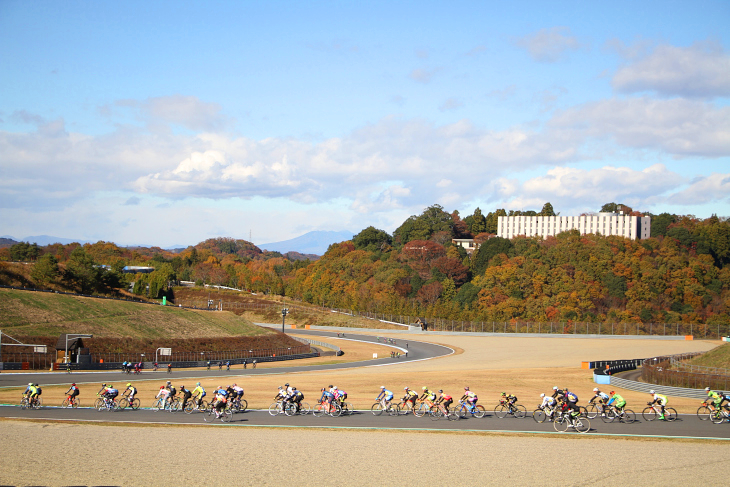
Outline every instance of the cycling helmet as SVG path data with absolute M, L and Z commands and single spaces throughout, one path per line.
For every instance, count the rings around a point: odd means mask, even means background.
M 33 383 L 28 383 L 28 386 L 33 386 Z
M 443 393 L 443 390 L 440 390 L 437 392 L 442 393 Z
M 72 383 L 72 386 L 76 386 L 76 384 L 74 383 Z
M 338 387 L 337 386 L 333 386 L 334 391 L 335 390 L 338 390 Z
M 281 386 L 279 386 L 278 389 L 281 390 L 284 388 Z
M 107 387 L 109 388 L 113 388 L 113 385 L 112 384 L 108 384 Z M 35 384 L 37 388 L 38 385 L 39 384 Z
M 164 386 L 160 386 L 161 391 L 163 388 L 164 390 Z
M 334 386 L 330 384 L 329 387 L 330 388 L 334 388 Z
M 409 390 L 409 387 L 405 386 L 407 387 L 404 387 L 404 390 L 407 391 Z
M 428 387 L 424 386 L 423 385 L 422 390 L 426 391 L 428 389 L 426 388 Z
M 131 383 L 127 383 L 126 386 L 127 387 L 131 387 L 132 384 Z
M 555 385 L 553 388 L 554 391 L 557 391 L 558 389 L 557 385 L 556 387 Z
M 385 386 L 380 386 L 381 389 L 385 389 Z
M 593 391 L 594 392 L 599 392 L 599 389 L 598 388 L 594 388 Z
M 201 384 L 202 383 L 198 382 L 197 381 L 196 386 L 200 386 Z
M 105 383 L 102 384 L 103 387 L 108 385 Z M 31 383 L 30 385 L 32 385 Z
M 651 394 L 655 394 L 655 391 L 654 390 L 650 390 L 649 393 Z
M 285 383 L 285 387 L 289 387 L 290 384 L 289 383 Z
M 502 391 L 501 396 L 506 396 L 506 394 L 507 393 L 503 392 Z
M 706 387 L 705 390 L 707 392 L 709 392 L 711 390 L 710 387 Z
M 171 383 L 171 381 L 167 381 L 167 385 L 170 385 Z
M 609 394 L 611 395 L 615 394 L 615 391 L 610 391 Z
M 470 391 L 469 386 L 467 386 L 463 389 L 466 391 L 469 391 L 469 389 Z
M 180 389 L 183 390 L 185 388 L 184 385 L 179 386 Z
M 540 395 L 541 398 L 544 398 L 545 396 L 544 392 L 543 394 L 542 392 Z

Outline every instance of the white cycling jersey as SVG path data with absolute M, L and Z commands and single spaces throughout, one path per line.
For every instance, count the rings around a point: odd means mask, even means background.
M 546 407 L 553 407 L 556 403 L 555 399 L 550 396 L 544 396 L 542 402 L 541 407 L 545 408 Z

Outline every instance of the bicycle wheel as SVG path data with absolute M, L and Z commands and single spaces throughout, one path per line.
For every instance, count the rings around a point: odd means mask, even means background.
M 247 410 L 248 404 L 246 399 L 241 399 L 240 404 L 240 412 L 244 412 Z
M 429 415 L 432 420 L 436 420 L 440 419 L 443 415 L 443 411 L 437 406 L 432 406 L 429 411 Z
M 652 421 L 656 419 L 658 417 L 656 412 L 653 407 L 649 406 L 644 409 L 642 413 L 642 417 L 647 421 Z
M 494 409 L 494 412 L 495 416 L 501 419 L 505 418 L 509 413 L 509 408 L 502 404 L 498 404 Z
M 474 417 L 478 418 L 479 419 L 483 418 L 486 414 L 486 412 L 485 408 L 481 405 L 475 405 L 474 408 L 473 413 Z
M 230 409 L 226 408 L 221 413 L 220 420 L 225 423 L 232 421 L 233 416 L 233 412 Z
M 414 411 L 414 415 L 417 417 L 422 417 L 428 412 L 430 408 L 429 407 L 426 403 L 421 403 Z
M 330 415 L 333 417 L 338 417 L 342 414 L 342 410 L 341 406 L 337 403 L 333 403 L 330 408 Z
M 383 410 L 382 411 L 382 406 L 380 402 L 376 402 L 371 406 L 371 410 L 372 414 L 378 416 L 382 414 Z M 316 411 L 316 407 L 315 405 L 315 409 Z
M 585 408 L 586 412 L 586 416 L 590 419 L 594 419 L 599 413 L 599 411 L 595 403 L 589 403 L 589 405 Z
M 352 404 L 348 402 L 349 403 L 345 403 L 342 412 L 343 415 L 350 415 L 354 414 L 354 408 Z M 401 413 L 400 412 L 400 407 L 399 409 L 399 414 L 403 414 Z
M 614 421 L 621 413 L 619 413 L 613 409 L 605 409 L 604 412 L 601 416 L 602 421 L 605 423 L 610 423 Z
M 587 414 L 587 409 L 583 406 L 577 406 L 578 414 L 584 417 L 587 417 L 588 413 Z
M 117 400 L 113 400 L 111 404 L 111 411 L 114 412 L 121 411 L 121 409 Z
M 388 409 L 388 411 L 389 415 L 394 416 L 398 416 L 400 413 L 400 408 L 398 404 L 391 404 Z
M 547 416 L 547 415 L 544 410 L 543 410 L 539 408 L 533 411 L 532 416 L 534 420 L 538 423 L 542 423 L 546 420 Z
M 204 411 L 202 415 L 205 422 L 212 422 L 216 419 L 215 410 L 212 408 L 209 409 Z
M 632 410 L 628 409 L 624 409 L 623 413 L 621 413 L 619 417 L 619 421 L 628 424 L 630 424 L 636 421 L 636 416 L 634 412 Z
M 701 420 L 705 421 L 710 419 L 712 410 L 709 407 L 705 406 L 700 406 L 697 410 L 697 417 Z
M 172 414 L 173 413 L 177 412 L 180 408 L 180 401 L 179 399 L 175 399 L 170 405 L 169 410 Z
M 448 420 L 453 421 L 461 419 L 460 415 L 457 413 L 456 408 L 452 408 L 447 411 L 447 412 L 446 416 Z
M 584 433 L 588 432 L 591 428 L 590 421 L 587 417 L 581 416 L 580 415 L 574 419 L 574 429 L 580 433 Z
M 555 430 L 559 432 L 563 432 L 567 431 L 569 424 L 568 420 L 565 416 L 561 414 L 561 415 L 557 416 L 554 421 L 553 423 L 554 427 Z
M 275 416 L 281 413 L 282 411 L 281 407 L 281 403 L 277 402 L 273 403 L 269 406 L 268 411 L 271 416 Z
M 513 413 L 516 418 L 520 419 L 525 417 L 526 415 L 526 408 L 521 405 L 517 404 L 513 407 L 515 408 Z
M 305 415 L 312 411 L 309 404 L 305 402 L 301 402 L 300 405 L 299 415 Z
M 68 398 L 65 398 L 61 405 L 61 408 L 68 408 L 70 406 Z
M 673 408 L 665 408 L 665 412 L 664 417 L 665 415 L 665 420 L 671 422 L 675 421 L 678 417 L 677 411 Z
M 292 416 L 296 414 L 296 404 L 294 403 L 287 403 L 286 408 L 285 406 L 284 412 L 286 416 Z
M 134 398 L 134 399 L 130 405 L 131 406 L 133 410 L 138 410 L 140 406 L 140 401 L 138 398 Z
M 191 401 L 188 401 L 183 409 L 183 412 L 187 414 L 191 414 L 193 411 L 195 407 L 195 401 L 193 400 L 189 400 Z
M 98 410 L 101 405 L 103 405 L 103 399 L 99 398 L 97 398 L 94 403 L 93 408 Z
M 129 405 L 129 402 L 127 398 L 121 398 L 123 399 L 119 400 L 119 408 L 122 410 L 126 409 Z
M 28 406 L 28 399 L 25 397 L 23 397 L 20 402 L 20 405 L 21 409 L 26 409 Z

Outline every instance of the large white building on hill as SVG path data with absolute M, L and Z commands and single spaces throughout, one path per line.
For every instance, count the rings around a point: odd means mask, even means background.
M 511 239 L 518 236 L 540 236 L 544 238 L 548 236 L 553 236 L 566 231 L 576 229 L 582 234 L 616 235 L 634 240 L 650 238 L 651 221 L 649 216 L 631 216 L 620 213 L 600 213 L 592 215 L 572 216 L 498 216 L 498 225 L 497 236 L 504 238 Z

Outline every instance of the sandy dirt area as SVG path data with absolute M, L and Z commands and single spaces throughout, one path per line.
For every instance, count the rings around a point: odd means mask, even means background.
M 159 486 L 172 484 L 213 485 L 222 477 L 233 478 L 235 485 L 368 486 L 427 481 L 428 485 L 534 485 L 548 482 L 571 486 L 599 484 L 649 485 L 661 481 L 662 485 L 699 485 L 706 482 L 724 483 L 730 473 L 726 443 L 674 441 L 670 442 L 600 439 L 585 437 L 538 437 L 482 434 L 300 429 L 267 429 L 247 427 L 154 427 L 54 424 L 0 420 L 0 443 L 5 447 L 0 459 L 0 483 L 16 485 L 90 485 Z

